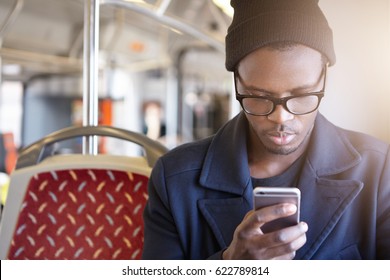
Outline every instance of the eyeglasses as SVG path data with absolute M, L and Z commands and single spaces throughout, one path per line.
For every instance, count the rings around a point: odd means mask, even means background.
M 302 94 L 280 98 L 277 98 L 269 96 L 259 95 L 264 93 L 269 94 L 268 92 L 259 91 L 255 94 L 241 94 L 237 89 L 237 79 L 242 83 L 238 73 L 234 73 L 235 82 L 236 98 L 240 103 L 244 111 L 249 114 L 257 116 L 266 116 L 272 114 L 275 110 L 277 105 L 282 105 L 285 110 L 294 115 L 301 115 L 308 114 L 316 110 L 319 106 L 321 100 L 324 96 L 326 81 L 327 66 L 325 65 L 320 77 L 324 77 L 323 88 L 319 91 Z

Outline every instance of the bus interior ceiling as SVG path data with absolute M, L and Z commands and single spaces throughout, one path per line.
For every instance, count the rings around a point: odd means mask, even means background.
M 187 1 L 177 0 L 119 1 L 101 0 L 99 8 L 99 70 L 98 75 L 99 123 L 147 133 L 152 126 L 147 109 L 152 104 L 159 106 L 162 112 L 158 118 L 159 132 L 147 134 L 162 141 L 170 148 L 180 143 L 204 137 L 214 132 L 229 118 L 232 87 L 232 77 L 224 68 L 224 38 L 230 18 L 211 1 L 205 0 Z M 83 69 L 84 11 L 86 5 L 83 0 L 0 0 L 0 67 L 1 97 L 0 130 L 13 129 L 17 146 L 25 146 L 56 130 L 69 126 L 83 124 Z M 120 146 L 112 144 L 110 149 L 123 154 Z M 10 120 L 10 110 L 19 112 L 14 120 Z

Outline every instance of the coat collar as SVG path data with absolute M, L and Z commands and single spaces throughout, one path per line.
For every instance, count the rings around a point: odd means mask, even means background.
M 334 126 L 327 121 L 320 113 L 316 119 L 312 134 L 306 161 L 299 180 L 299 187 L 302 193 L 301 220 L 306 221 L 312 221 L 309 225 L 308 241 L 302 249 L 298 251 L 297 258 L 311 258 L 332 230 L 346 209 L 363 187 L 363 183 L 352 180 L 340 180 L 328 179 L 324 177 L 337 174 L 357 164 L 361 159 L 360 155 L 345 136 Z M 252 197 L 252 186 L 248 164 L 246 143 L 247 125 L 245 115 L 241 113 L 221 129 L 214 137 L 207 153 L 201 173 L 200 183 L 207 188 L 238 195 L 236 198 L 203 200 L 198 202 L 200 209 L 213 231 L 221 247 L 227 246 L 230 242 L 235 228 L 241 221 L 244 215 L 253 208 Z

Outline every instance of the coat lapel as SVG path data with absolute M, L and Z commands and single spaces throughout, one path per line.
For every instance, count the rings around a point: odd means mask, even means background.
M 316 120 L 316 123 L 311 136 L 311 143 L 309 147 L 306 163 L 300 175 L 298 186 L 300 188 L 302 196 L 301 201 L 301 220 L 308 222 L 309 229 L 307 233 L 307 244 L 297 252 L 296 259 L 310 259 L 312 257 L 332 231 L 347 208 L 358 194 L 363 187 L 363 183 L 355 180 L 338 180 L 337 175 L 359 163 L 361 159 L 360 155 L 341 131 L 327 122 L 323 116 L 319 115 Z
M 252 195 L 252 187 L 248 165 L 246 145 L 246 132 L 247 126 L 244 114 L 239 114 L 235 119 L 230 122 L 215 135 L 205 159 L 200 178 L 200 183 L 206 188 L 222 192 L 218 199 L 206 199 L 198 202 L 198 207 L 212 230 L 221 248 L 224 248 L 230 244 L 235 229 L 242 220 L 246 213 L 253 208 Z
M 235 229 L 239 224 L 242 220 L 246 213 L 252 209 L 252 203 L 248 201 L 242 197 L 237 198 L 223 199 L 208 199 L 199 201 L 198 206 L 203 215 L 211 228 L 221 248 L 221 249 L 227 247 L 230 243 L 233 237 Z
M 311 259 L 314 254 L 332 231 L 347 208 L 362 189 L 363 185 L 361 182 L 352 180 L 343 181 L 322 179 L 308 175 L 303 172 L 302 175 L 304 179 L 300 180 L 299 186 L 302 194 L 301 203 L 301 220 L 308 223 L 309 229 L 307 233 L 307 242 L 301 249 L 297 251 L 296 259 Z

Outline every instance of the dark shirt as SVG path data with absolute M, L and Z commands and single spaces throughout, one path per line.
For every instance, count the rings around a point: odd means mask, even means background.
M 251 177 L 253 187 L 263 186 L 264 187 L 299 187 L 295 184 L 297 184 L 299 177 L 299 175 L 305 159 L 306 158 L 305 154 L 301 156 L 284 172 L 282 174 L 271 177 L 265 178 L 257 178 Z

